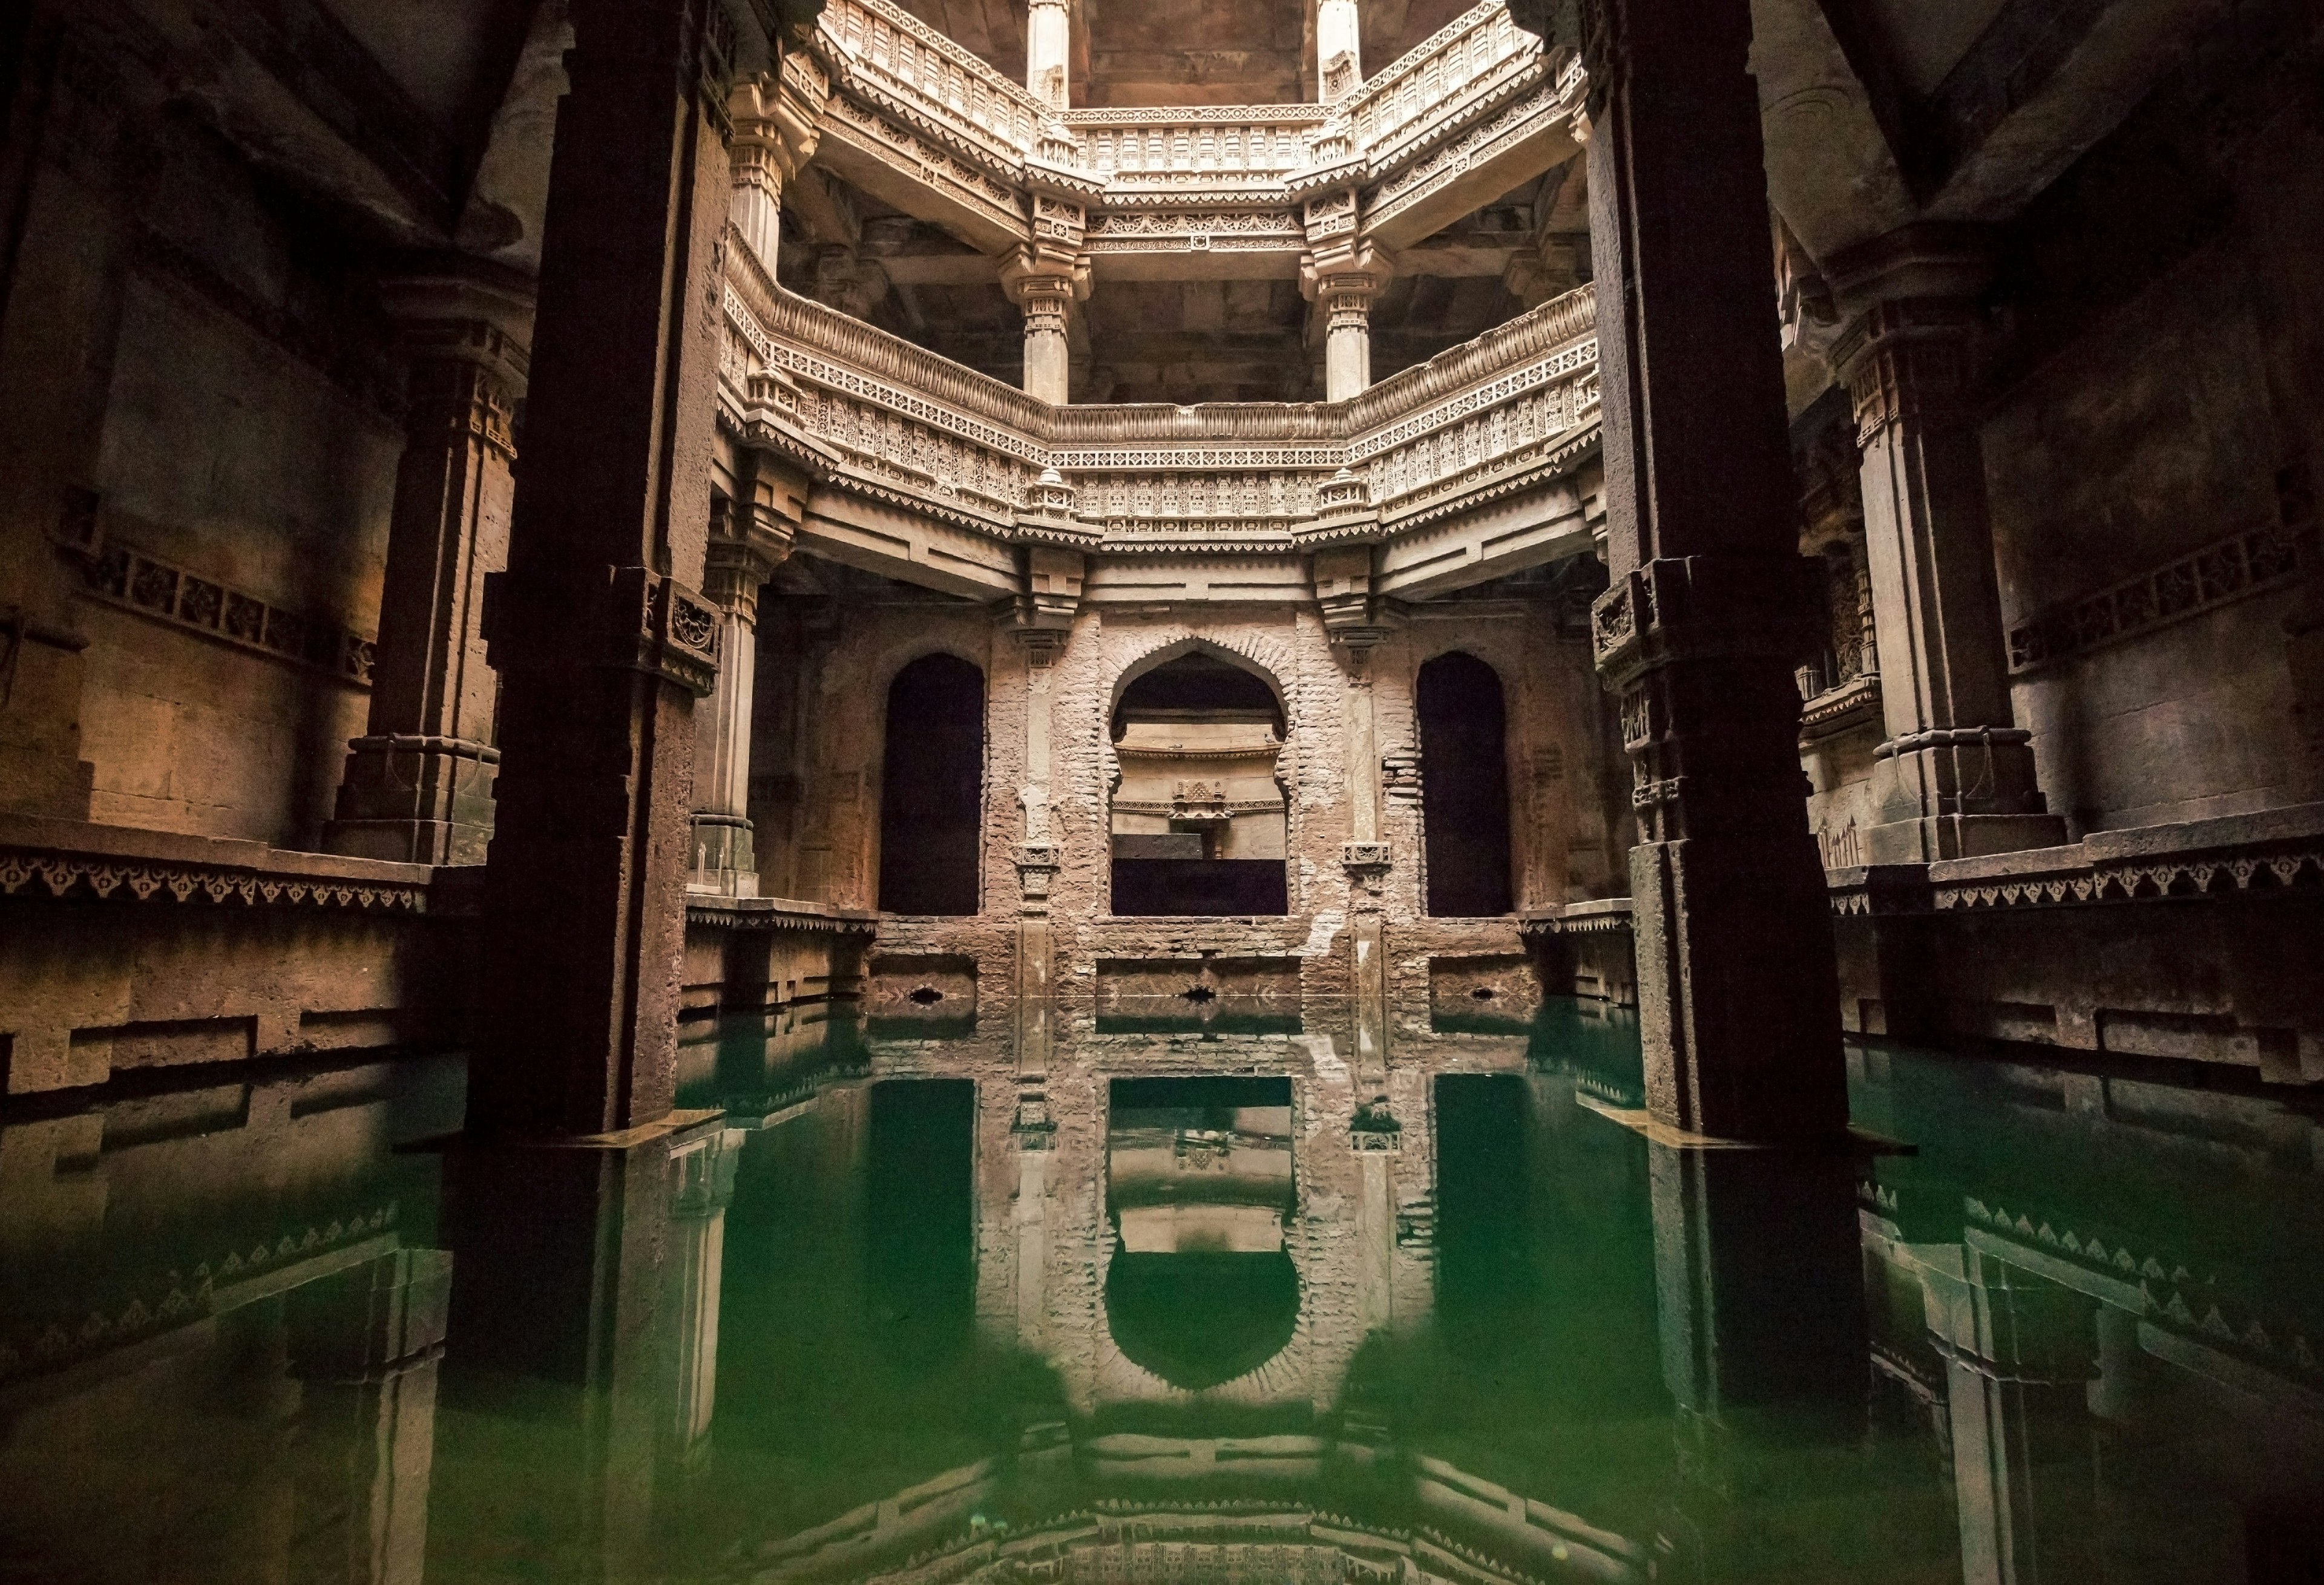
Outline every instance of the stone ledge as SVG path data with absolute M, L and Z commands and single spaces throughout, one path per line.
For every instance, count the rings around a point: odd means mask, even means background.
M 1553 906 L 1543 909 L 1527 910 L 1519 916 L 1519 927 L 1522 935 L 1559 936 L 1628 931 L 1631 927 L 1633 900 L 1626 896 Z
M 1918 865 L 1848 867 L 1826 871 L 1834 912 L 1856 916 L 2223 896 L 2312 888 L 2324 878 L 2324 802 L 2241 815 L 2091 833 L 2080 843 Z
M 775 898 L 722 898 L 693 897 L 687 899 L 687 923 L 754 930 L 785 929 L 837 933 L 873 934 L 881 919 L 874 910 L 845 908 L 821 903 Z
M 0 815 L 0 894 L 61 898 L 72 895 L 127 900 L 235 901 L 257 906 L 313 906 L 429 912 L 431 889 L 442 871 L 429 866 L 274 848 L 265 843 L 50 818 Z

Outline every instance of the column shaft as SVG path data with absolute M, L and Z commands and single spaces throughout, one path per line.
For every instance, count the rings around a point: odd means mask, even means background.
M 1974 404 L 1980 318 L 1972 296 L 1990 272 L 1975 241 L 1950 228 L 1912 228 L 1843 255 L 1831 267 L 1844 301 L 1862 312 L 1834 351 L 1858 418 L 1868 566 L 1877 626 L 1886 640 L 1882 694 L 1887 740 L 1878 751 L 1874 788 L 1877 821 L 1866 834 L 1868 862 L 1918 862 L 2062 843 L 2063 823 L 2049 816 L 2036 783 L 2029 733 L 2014 725 L 1981 448 Z
M 484 580 L 505 565 L 514 478 L 513 413 L 525 388 L 527 357 L 522 339 L 531 311 L 528 298 L 466 281 L 407 281 L 390 289 L 390 301 L 404 318 L 414 358 L 405 450 L 399 467 L 381 610 L 380 643 L 364 736 L 354 740 L 324 844 L 331 851 L 410 863 L 483 863 L 493 826 L 494 722 L 499 683 L 487 660 L 482 622 Z
M 694 750 L 693 703 L 715 677 L 717 613 L 687 585 L 701 578 L 709 512 L 718 334 L 715 271 L 732 184 L 719 130 L 724 89 L 706 78 L 706 0 L 579 0 L 551 170 L 528 430 L 530 456 L 514 502 L 509 567 L 495 587 L 491 653 L 502 675 L 500 816 L 486 885 L 481 1046 L 472 1079 L 471 1125 L 482 1130 L 595 1134 L 658 1122 L 674 1099 L 677 987 Z
M 1315 27 L 1318 79 L 1322 102 L 1331 104 L 1351 94 L 1361 81 L 1360 17 L 1356 0 L 1319 0 Z
M 693 828 L 687 880 L 688 889 L 742 898 L 760 894 L 752 824 L 749 817 L 758 612 L 761 587 L 788 557 L 804 506 L 806 482 L 761 455 L 742 475 L 742 499 L 717 505 L 706 550 L 703 592 L 718 612 L 719 670 L 711 696 L 697 714 Z
M 1603 392 L 1610 589 L 1592 611 L 1597 665 L 1618 692 L 1641 837 L 1630 862 L 1648 1105 L 1661 1121 L 1702 1134 L 1765 1138 L 1836 1132 L 1847 1120 L 1832 937 L 1819 856 L 1806 819 L 1796 745 L 1801 703 L 1792 671 L 1816 604 L 1797 544 L 1777 327 L 1768 278 L 1767 204 L 1747 0 L 1606 0 L 1589 13 L 1594 127 L 1588 147 Z
M 1070 106 L 1070 16 L 1065 0 L 1030 0 L 1027 22 L 1027 89 L 1052 110 L 1065 110 Z

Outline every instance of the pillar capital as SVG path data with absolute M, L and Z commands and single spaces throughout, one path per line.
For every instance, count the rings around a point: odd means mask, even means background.
M 761 73 L 739 82 L 728 96 L 727 113 L 733 130 L 730 144 L 732 187 L 729 219 L 761 264 L 771 272 L 776 258 L 782 191 L 811 159 L 818 143 L 830 89 L 828 78 L 806 51 L 788 51 L 779 74 Z
M 1039 399 L 1060 406 L 1068 401 L 1070 382 L 1067 325 L 1074 302 L 1086 299 L 1090 291 L 1090 270 L 1085 257 L 1046 241 L 1019 247 L 1001 269 L 1000 280 L 1005 292 L 1023 311 L 1025 321 L 1025 364 L 1023 390 Z
M 1012 630 L 1036 666 L 1046 666 L 1065 646 L 1080 609 L 1086 573 L 1086 556 L 1078 548 L 1035 543 L 1019 548 L 1021 590 L 1017 598 Z

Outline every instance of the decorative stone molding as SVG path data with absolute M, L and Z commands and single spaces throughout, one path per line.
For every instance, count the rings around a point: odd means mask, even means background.
M 1554 937 L 1628 933 L 1632 926 L 1632 900 L 1628 896 L 1559 906 L 1546 910 L 1522 915 L 1518 926 L 1523 935 Z
M 784 930 L 815 934 L 875 935 L 880 921 L 877 912 L 841 908 L 827 904 L 772 898 L 711 898 L 696 895 L 687 897 L 686 907 L 687 923 L 752 931 Z
M 1920 865 L 1880 866 L 1830 872 L 1833 912 L 1859 917 L 2265 895 L 2293 889 L 2310 891 L 2324 884 L 2324 805 L 2310 804 L 2248 816 L 2091 834 L 2074 844 Z
M 2007 630 L 2011 670 L 2021 673 L 2042 669 L 2116 642 L 2135 638 L 2255 594 L 2297 583 L 2308 558 L 2299 539 L 2271 524 L 2227 537 L 2149 571 L 2077 600 L 2053 606 Z
M 437 872 L 425 866 L 279 850 L 256 843 L 203 838 L 59 821 L 9 818 L 0 821 L 0 894 L 14 897 L 298 908 L 408 913 L 430 913 L 430 889 Z
M 80 576 L 79 591 L 85 596 L 267 659 L 315 669 L 346 687 L 367 689 L 371 684 L 376 641 L 330 619 L 300 613 L 124 543 L 113 541 L 69 554 Z

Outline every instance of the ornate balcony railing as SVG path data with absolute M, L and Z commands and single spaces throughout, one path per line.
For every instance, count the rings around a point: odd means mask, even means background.
M 724 385 L 729 419 L 745 437 L 785 435 L 839 484 L 1001 539 L 1061 539 L 1117 548 L 1286 548 L 1326 539 L 1380 538 L 1450 515 L 1525 483 L 1572 472 L 1595 443 L 1599 403 L 1593 299 L 1587 288 L 1563 296 L 1343 402 L 1051 406 L 853 318 L 778 288 L 742 249 L 730 250 Z M 1069 511 L 1058 511 L 1044 470 L 1055 469 L 1074 497 Z
M 1345 107 L 1357 149 L 1375 169 L 1390 162 L 1448 123 L 1457 121 L 1467 106 L 1479 103 L 1538 68 L 1545 53 L 1541 39 L 1516 26 L 1503 0 L 1484 0 L 1360 86 Z
M 1513 141 L 1541 138 L 1580 108 L 1579 65 L 1514 23 L 1505 0 L 1484 0 L 1335 105 L 1053 110 L 958 44 L 886 0 L 829 0 L 818 25 L 816 55 L 831 79 L 825 124 L 838 134 L 825 147 L 850 149 L 940 193 L 938 207 L 964 207 L 985 250 L 1034 239 L 1034 195 L 1084 207 L 1095 253 L 1296 247 L 1305 241 L 1298 204 L 1324 198 L 1344 208 L 1349 188 L 1378 186 L 1406 226 L 1442 223 L 1436 216 L 1404 216 L 1411 189 L 1435 189 L 1447 171 L 1481 168 Z
M 1042 124 L 1050 113 L 1030 92 L 1010 80 L 976 55 L 886 0 L 826 0 L 818 25 L 827 53 L 862 86 L 873 88 L 915 123 L 917 131 L 930 132 L 1010 164 L 1021 163 L 1036 149 Z
M 1196 183 L 1223 187 L 1240 185 L 1279 187 L 1291 174 L 1313 163 L 1314 135 L 1328 117 L 1321 106 L 1281 106 L 1081 110 L 1068 113 L 1062 119 L 1074 135 L 1082 168 L 1121 197 Z

